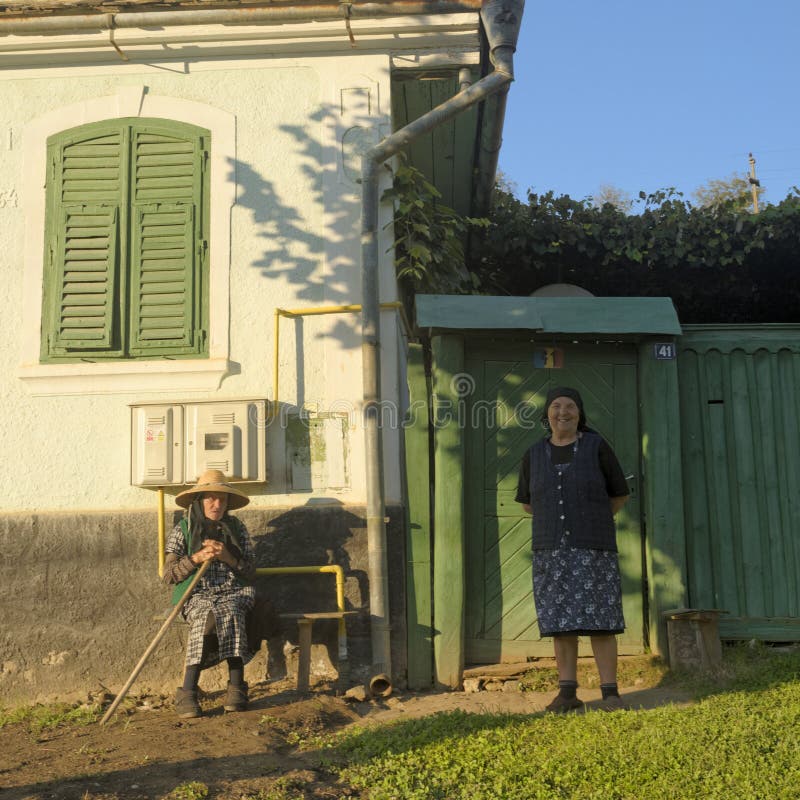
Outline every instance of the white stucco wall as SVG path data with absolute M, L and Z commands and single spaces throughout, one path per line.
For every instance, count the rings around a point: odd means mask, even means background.
M 360 188 L 342 162 L 342 136 L 354 128 L 373 142 L 389 131 L 389 56 L 353 53 L 346 56 L 123 64 L 5 70 L 0 76 L 0 102 L 4 111 L 0 135 L 0 387 L 0 433 L 6 453 L 0 462 L 1 510 L 129 509 L 155 505 L 154 492 L 130 486 L 130 403 L 273 397 L 273 309 L 360 302 Z M 231 362 L 217 389 L 202 388 L 215 376 L 185 377 L 180 362 L 98 378 L 108 365 L 42 369 L 37 366 L 42 234 L 44 137 L 57 114 L 66 128 L 95 117 L 99 100 L 110 116 L 166 115 L 171 108 L 212 121 L 212 152 L 225 138 L 225 160 L 212 169 L 212 278 L 219 294 L 212 301 L 212 357 Z M 356 504 L 364 501 L 360 328 L 357 313 L 281 321 L 280 402 L 293 407 L 352 412 L 347 444 L 350 487 L 333 491 L 321 485 L 313 494 L 294 494 L 287 482 L 282 430 L 271 428 L 267 439 L 269 484 L 255 489 L 254 505 L 297 505 L 316 495 Z M 394 311 L 383 312 L 383 399 L 399 403 L 398 322 Z M 400 500 L 400 430 L 384 432 L 386 500 Z M 396 300 L 390 256 L 383 254 L 381 302 Z M 390 241 L 384 232 L 380 250 L 384 254 Z M 382 208 L 382 227 L 390 217 L 390 209 Z M 79 378 L 58 377 L 77 370 Z

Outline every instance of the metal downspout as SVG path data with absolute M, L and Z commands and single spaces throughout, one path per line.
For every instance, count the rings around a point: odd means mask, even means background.
M 500 151 L 502 143 L 502 133 L 504 126 L 508 89 L 497 93 L 493 99 L 495 104 L 491 118 L 491 125 L 479 144 L 482 155 L 475 193 L 475 199 L 474 208 L 478 209 L 481 214 L 489 207 L 498 165 Z
M 416 139 L 509 85 L 513 80 L 513 59 L 525 0 L 490 0 L 481 9 L 481 17 L 489 43 L 491 60 L 495 68 L 493 72 L 383 140 L 364 154 L 362 160 L 362 342 L 365 445 L 371 629 L 373 672 L 370 688 L 378 695 L 391 690 L 391 660 L 385 500 L 380 422 L 380 340 L 378 251 L 379 183 L 380 166 Z

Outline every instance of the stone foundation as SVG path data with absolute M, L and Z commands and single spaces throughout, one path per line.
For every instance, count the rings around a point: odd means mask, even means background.
M 128 512 L 0 514 L 0 546 L 4 556 L 0 565 L 0 613 L 4 622 L 0 633 L 0 700 L 6 706 L 57 699 L 75 699 L 102 686 L 118 692 L 161 626 L 170 605 L 170 590 L 158 580 L 157 519 L 154 511 Z M 339 564 L 344 568 L 346 609 L 358 612 L 347 618 L 348 669 L 352 683 L 368 679 L 371 662 L 367 536 L 364 507 L 310 505 L 288 509 L 244 509 L 238 512 L 253 537 L 259 567 Z M 401 507 L 386 509 L 392 637 L 393 682 L 402 687 L 406 673 L 404 521 Z M 336 610 L 335 578 L 332 574 L 260 577 L 258 586 L 271 598 L 278 613 Z M 141 672 L 131 692 L 172 693 L 181 680 L 186 626 L 176 620 Z M 246 679 L 252 682 L 294 674 L 293 648 L 297 643 L 297 624 L 285 621 L 280 631 L 246 667 Z M 337 622 L 315 622 L 311 680 L 338 677 Z M 200 686 L 209 690 L 223 687 L 227 678 L 223 665 L 203 673 Z M 169 513 L 168 528 L 179 518 Z

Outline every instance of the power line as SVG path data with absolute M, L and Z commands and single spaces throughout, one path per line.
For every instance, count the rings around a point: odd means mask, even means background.
M 800 173 L 800 165 L 795 167 L 783 168 L 767 168 L 761 170 L 761 174 L 773 174 Z
M 759 154 L 770 153 L 793 152 L 800 152 L 800 147 L 787 147 L 789 148 L 769 149 L 764 149 L 758 148 Z M 745 151 L 741 151 L 734 153 L 729 153 L 727 157 L 732 158 L 737 158 L 741 157 L 745 155 Z

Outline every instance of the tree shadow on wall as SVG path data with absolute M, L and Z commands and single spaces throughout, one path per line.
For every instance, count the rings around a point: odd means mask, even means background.
M 388 121 L 381 116 L 349 115 L 345 123 L 338 107 L 330 103 L 322 105 L 309 116 L 307 126 L 283 124 L 278 128 L 296 143 L 291 153 L 264 145 L 263 172 L 240 160 L 229 160 L 230 176 L 238 188 L 237 206 L 249 210 L 256 235 L 263 243 L 262 251 L 248 264 L 264 277 L 295 287 L 294 296 L 308 304 L 342 305 L 361 302 L 361 206 L 360 155 L 378 142 L 382 134 L 378 127 Z M 325 336 L 334 336 L 347 348 L 359 347 L 360 318 L 358 314 L 345 313 L 337 316 Z M 298 160 L 299 176 L 288 198 L 286 188 L 275 184 L 267 177 L 271 166 L 284 163 L 288 159 Z M 308 132 L 326 130 L 329 125 L 336 129 L 332 144 L 315 137 Z M 393 287 L 383 287 L 385 294 L 395 296 Z
M 233 276 L 245 269 L 256 270 L 261 280 L 255 291 L 265 299 L 261 305 L 241 304 L 236 295 L 236 276 L 232 278 L 232 339 L 242 336 L 267 341 L 274 336 L 273 325 L 277 325 L 280 338 L 278 390 L 271 400 L 278 402 L 280 413 L 269 421 L 268 446 L 271 476 L 269 493 L 295 492 L 281 466 L 290 445 L 286 427 L 316 399 L 308 395 L 314 372 L 323 366 L 310 360 L 305 352 L 308 341 L 327 339 L 337 342 L 332 350 L 355 352 L 361 348 L 361 314 L 349 312 L 321 316 L 273 317 L 273 308 L 361 304 L 361 209 L 360 154 L 379 140 L 379 126 L 385 122 L 384 117 L 348 115 L 345 125 L 339 106 L 324 104 L 308 115 L 306 125 L 279 124 L 273 144 L 266 138 L 254 163 L 230 158 L 228 179 L 237 183 L 237 200 L 232 212 Z M 350 386 L 341 396 L 328 397 L 326 403 L 354 412 Z M 382 299 L 396 297 L 396 287 L 384 286 Z M 288 182 L 284 165 L 287 160 L 297 165 Z M 269 365 L 258 382 L 268 385 Z M 292 402 L 281 402 L 281 396 L 290 397 Z M 251 277 L 243 275 L 251 286 Z

